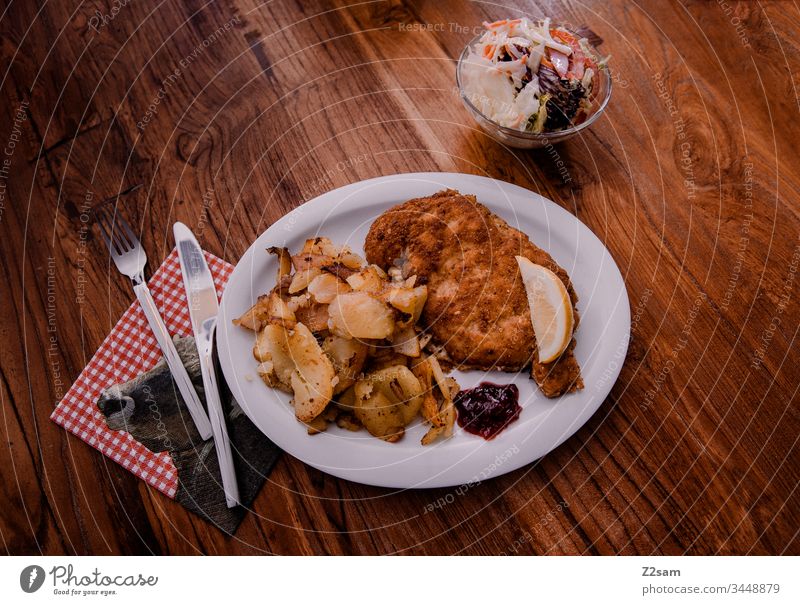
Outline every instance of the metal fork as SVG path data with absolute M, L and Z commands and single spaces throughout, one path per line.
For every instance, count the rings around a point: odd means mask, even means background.
M 197 429 L 204 441 L 212 437 L 211 425 L 184 365 L 180 358 L 168 331 L 162 319 L 144 278 L 144 268 L 147 262 L 147 257 L 141 244 L 128 223 L 115 211 L 112 217 L 107 209 L 101 208 L 96 214 L 101 234 L 120 273 L 130 278 L 133 284 L 133 289 L 148 322 Z

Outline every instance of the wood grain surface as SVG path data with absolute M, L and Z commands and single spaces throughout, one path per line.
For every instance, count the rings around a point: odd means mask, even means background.
M 687 0 L 520 2 L 513 9 L 485 2 L 425 1 L 308 2 L 277 0 L 124 2 L 2 2 L 0 138 L 1 374 L 0 525 L 3 552 L 15 554 L 207 553 L 380 554 L 577 554 L 800 554 L 800 446 L 798 323 L 800 312 L 800 173 L 798 169 L 800 48 L 800 8 L 796 2 Z M 632 305 L 633 339 L 618 381 L 596 415 L 568 441 L 537 463 L 468 489 L 392 491 L 336 480 L 284 454 L 236 535 L 228 536 L 195 517 L 48 420 L 52 409 L 133 298 L 130 285 L 116 273 L 92 225 L 91 208 L 113 202 L 140 230 L 152 267 L 172 248 L 171 225 L 179 219 L 193 228 L 206 249 L 234 263 L 258 234 L 286 212 L 322 192 L 369 177 L 412 171 L 451 171 L 493 176 L 539 192 L 580 217 L 610 249 L 622 271 Z M 525 152 L 506 149 L 481 133 L 454 93 L 455 60 L 482 20 L 544 14 L 566 23 L 593 27 L 611 58 L 615 87 L 607 113 L 582 136 L 548 150 Z

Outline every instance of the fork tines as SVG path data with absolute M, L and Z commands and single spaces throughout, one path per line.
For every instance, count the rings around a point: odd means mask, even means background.
M 118 212 L 107 207 L 102 206 L 95 211 L 100 232 L 108 248 L 112 259 L 120 272 L 127 276 L 137 285 L 145 281 L 143 272 L 147 259 L 144 249 L 130 226 Z
M 95 209 L 95 213 L 102 237 L 112 254 L 123 254 L 130 251 L 139 246 L 139 241 L 129 224 L 115 209 L 110 210 L 106 204 Z

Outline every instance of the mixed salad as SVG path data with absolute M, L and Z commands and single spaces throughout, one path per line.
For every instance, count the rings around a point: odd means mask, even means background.
M 471 49 L 461 68 L 462 82 L 462 94 L 484 115 L 501 126 L 534 133 L 557 131 L 582 122 L 591 114 L 597 93 L 598 71 L 605 68 L 607 59 L 598 58 L 587 39 L 560 27 L 551 27 L 549 18 L 535 23 L 524 18 L 484 23 L 486 31 Z

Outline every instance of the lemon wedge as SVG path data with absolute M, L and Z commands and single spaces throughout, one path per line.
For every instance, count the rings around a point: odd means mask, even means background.
M 539 363 L 548 363 L 558 358 L 568 345 L 572 336 L 574 325 L 573 309 L 566 287 L 556 274 L 544 267 L 536 264 L 524 257 L 516 256 L 527 295 L 532 324 L 537 343 Z

